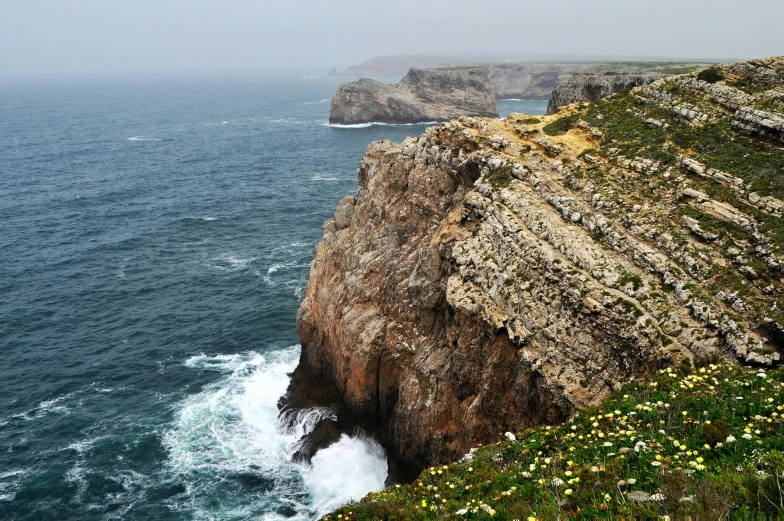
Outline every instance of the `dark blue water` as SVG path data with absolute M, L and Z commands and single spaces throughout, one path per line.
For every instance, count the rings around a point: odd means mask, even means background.
M 0 84 L 0 382 L 0 519 L 308 519 L 382 485 L 387 474 L 383 450 L 371 440 L 347 438 L 317 455 L 312 467 L 299 466 L 287 460 L 294 442 L 323 411 L 311 411 L 294 431 L 283 431 L 276 423 L 276 403 L 299 356 L 295 320 L 314 247 L 339 198 L 355 190 L 358 159 L 370 140 L 400 139 L 422 132 L 422 126 L 375 126 L 345 129 L 326 126 L 330 98 L 340 79 L 260 75 Z M 501 111 L 543 112 L 547 102 L 502 102 Z

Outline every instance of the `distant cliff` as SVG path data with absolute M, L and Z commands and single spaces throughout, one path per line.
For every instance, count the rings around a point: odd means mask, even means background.
M 591 66 L 590 64 L 558 63 L 508 63 L 490 65 L 490 77 L 496 92 L 496 99 L 549 99 L 557 79 L 560 75 L 577 73 L 584 70 Z
M 495 100 L 495 94 L 487 67 L 460 67 L 435 69 L 411 69 L 398 84 L 387 84 L 366 78 L 340 85 L 332 99 L 329 122 L 333 124 L 356 124 L 373 122 L 390 123 L 412 123 L 451 120 L 463 115 L 493 117 L 498 116 Z
M 555 85 L 548 105 L 547 114 L 556 114 L 559 108 L 574 103 L 596 101 L 621 91 L 648 84 L 664 76 L 656 73 L 639 74 L 574 74 L 559 76 Z

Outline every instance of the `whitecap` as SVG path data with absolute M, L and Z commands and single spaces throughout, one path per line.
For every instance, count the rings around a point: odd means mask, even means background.
M 231 272 L 243 270 L 249 266 L 256 259 L 255 257 L 243 258 L 238 257 L 228 254 L 223 254 L 213 259 L 213 263 L 210 267 L 223 271 Z
M 149 138 L 142 136 L 135 136 L 127 138 L 128 141 L 161 141 L 161 139 L 155 138 Z
M 60 449 L 60 451 L 72 450 L 81 455 L 88 450 L 93 447 L 94 444 L 99 441 L 106 438 L 106 436 L 99 436 L 94 438 L 89 438 L 82 440 L 74 442 L 65 447 Z
M 204 221 L 214 221 L 218 219 L 217 217 L 205 216 L 201 218 Z
M 312 181 L 339 181 L 342 180 L 336 177 L 326 177 L 318 175 L 316 175 L 312 177 L 311 178 Z
M 25 419 L 32 419 L 26 416 L 35 410 L 35 417 L 39 418 L 51 412 L 55 412 L 65 414 L 69 414 L 70 412 L 67 406 L 60 403 L 74 396 L 74 391 L 50 400 L 41 401 L 35 409 L 16 415 Z

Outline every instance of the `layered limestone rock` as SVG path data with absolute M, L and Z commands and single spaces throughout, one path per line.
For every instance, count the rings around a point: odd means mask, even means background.
M 446 69 L 411 69 L 398 84 L 387 84 L 366 78 L 340 85 L 332 99 L 329 122 L 333 124 L 355 124 L 375 122 L 388 123 L 411 123 L 445 121 L 465 115 L 497 117 L 498 113 L 495 101 L 495 93 L 486 67 L 462 67 Z
M 648 73 L 644 74 L 573 74 L 560 76 L 555 84 L 547 110 L 548 115 L 557 113 L 560 107 L 576 103 L 596 101 L 609 96 L 615 93 L 651 83 L 657 79 L 661 78 L 663 74 Z
M 388 141 L 371 143 L 360 162 L 358 194 L 342 199 L 317 248 L 298 321 L 303 353 L 290 395 L 306 394 L 313 381 L 331 386 L 348 414 L 379 426 L 392 455 L 415 467 L 455 460 L 476 444 L 488 442 L 531 425 L 563 421 L 581 407 L 595 403 L 623 384 L 670 364 L 701 356 L 763 366 L 780 363 L 784 340 L 782 305 L 784 229 L 780 226 L 784 151 L 773 141 L 732 126 L 738 109 L 708 94 L 718 86 L 759 98 L 751 107 L 780 115 L 784 111 L 768 101 L 784 84 L 782 60 L 760 64 L 780 79 L 761 85 L 739 65 L 725 66 L 726 82 L 711 85 L 691 75 L 666 78 L 600 102 L 539 119 L 516 114 L 502 121 L 463 117 L 396 145 Z

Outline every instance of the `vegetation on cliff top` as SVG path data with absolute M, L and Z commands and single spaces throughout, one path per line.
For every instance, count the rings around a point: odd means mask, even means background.
M 562 426 L 531 428 L 494 445 L 478 448 L 468 461 L 426 469 L 415 482 L 368 495 L 360 502 L 346 506 L 323 519 L 346 521 L 378 519 L 636 519 L 772 519 L 784 514 L 784 387 L 781 383 L 784 371 L 777 369 L 768 371 L 705 362 L 661 370 L 648 382 L 630 384 L 597 406 L 583 410 Z
M 781 211 L 757 203 L 763 197 L 779 205 L 784 201 L 784 150 L 776 139 L 748 132 L 739 127 L 733 103 L 748 104 L 752 108 L 782 114 L 781 93 L 783 73 L 780 61 L 762 60 L 748 67 L 714 66 L 689 76 L 667 78 L 649 86 L 620 93 L 592 104 L 578 106 L 543 126 L 543 133 L 556 138 L 573 131 L 589 128 L 596 132 L 596 149 L 593 153 L 605 166 L 595 163 L 587 169 L 579 165 L 572 170 L 577 179 L 591 182 L 599 192 L 624 194 L 629 207 L 636 204 L 644 209 L 640 216 L 626 218 L 630 226 L 642 222 L 651 229 L 669 230 L 676 243 L 700 254 L 706 262 L 700 269 L 694 292 L 707 299 L 724 292 L 739 296 L 743 302 L 725 313 L 730 317 L 740 308 L 751 323 L 762 324 L 773 321 L 777 330 L 784 324 L 784 313 L 775 298 L 783 292 L 780 266 L 775 260 L 784 255 L 784 229 L 781 225 Z M 730 219 L 683 195 L 686 188 L 692 188 L 747 219 L 750 225 L 744 229 Z M 697 161 L 715 173 L 700 175 L 683 165 L 684 158 Z M 705 233 L 701 238 L 682 226 L 684 218 L 696 221 Z M 735 101 L 718 103 L 716 92 Z

